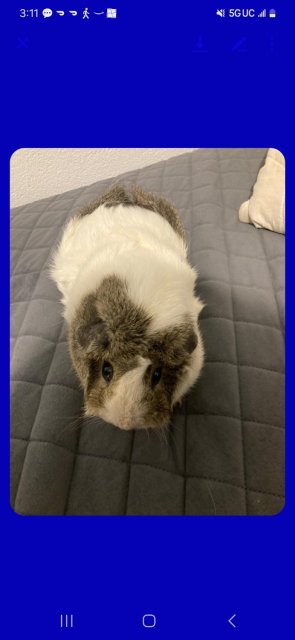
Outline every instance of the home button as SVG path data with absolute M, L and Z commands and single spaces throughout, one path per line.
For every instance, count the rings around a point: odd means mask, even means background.
M 156 616 L 153 614 L 150 613 L 148 614 L 143 615 L 142 619 L 142 623 L 145 628 L 154 628 L 156 625 Z

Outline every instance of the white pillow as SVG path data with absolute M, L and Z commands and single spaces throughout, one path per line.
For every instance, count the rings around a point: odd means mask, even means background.
M 241 222 L 253 223 L 258 228 L 265 228 L 280 233 L 285 234 L 285 159 L 281 152 L 276 149 L 269 148 L 264 165 L 260 170 L 255 184 L 253 189 L 253 193 L 250 199 L 242 204 L 239 211 L 239 218 Z

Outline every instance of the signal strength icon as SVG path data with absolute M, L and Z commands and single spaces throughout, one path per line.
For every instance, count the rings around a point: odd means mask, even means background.
M 266 13 L 266 9 L 265 9 L 258 14 L 258 18 L 262 18 L 266 17 L 267 11 Z

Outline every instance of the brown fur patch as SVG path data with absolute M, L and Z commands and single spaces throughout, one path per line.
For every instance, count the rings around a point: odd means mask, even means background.
M 123 185 L 117 184 L 104 194 L 84 207 L 79 213 L 80 216 L 89 215 L 100 206 L 104 205 L 108 207 L 121 205 L 130 206 L 138 206 L 155 212 L 162 216 L 171 226 L 182 239 L 185 239 L 184 229 L 177 212 L 173 205 L 165 199 L 145 191 L 137 185 L 133 185 L 128 192 Z
M 197 343 L 192 323 L 186 318 L 181 325 L 151 334 L 149 333 L 150 319 L 142 308 L 134 304 L 129 297 L 126 283 L 117 276 L 113 275 L 104 279 L 96 292 L 85 297 L 78 310 L 69 330 L 70 351 L 75 368 L 83 386 L 85 399 L 88 407 L 94 413 L 99 413 L 99 407 L 107 407 L 107 402 L 115 393 L 118 382 L 123 375 L 139 365 L 139 356 L 150 360 L 152 364 L 147 367 L 142 379 L 144 390 L 142 402 L 145 426 L 162 426 L 169 423 L 173 393 L 185 367 L 190 362 L 190 355 Z M 101 372 L 103 360 L 111 363 L 113 367 L 113 379 L 108 383 L 104 380 Z M 162 375 L 158 384 L 152 389 L 151 376 L 156 367 L 162 367 Z

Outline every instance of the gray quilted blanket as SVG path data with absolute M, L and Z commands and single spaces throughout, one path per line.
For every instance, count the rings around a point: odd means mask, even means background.
M 284 236 L 258 229 L 238 221 L 238 207 L 249 195 L 266 152 L 262 149 L 208 149 L 186 154 L 119 177 L 128 186 L 134 182 L 171 200 L 178 209 L 185 226 L 191 261 L 199 270 L 198 293 L 206 304 L 200 322 L 206 348 L 206 363 L 200 380 L 174 415 L 173 425 L 166 436 L 157 430 L 149 432 L 123 432 L 115 427 L 80 418 L 82 410 L 82 395 L 68 355 L 65 326 L 62 319 L 58 292 L 48 276 L 48 261 L 66 219 L 109 187 L 109 180 L 13 209 L 11 213 L 12 302 L 11 323 L 12 356 L 11 373 L 11 505 L 20 514 L 137 514 L 190 515 L 275 514 L 284 506 Z

